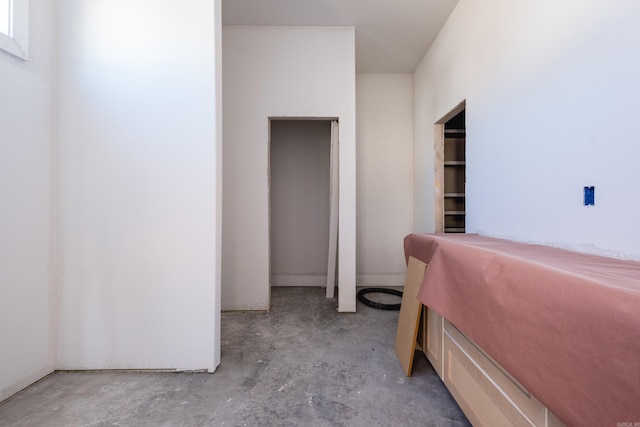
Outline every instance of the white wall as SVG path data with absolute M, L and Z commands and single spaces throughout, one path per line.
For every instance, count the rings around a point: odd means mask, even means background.
M 113 368 L 215 369 L 218 357 L 219 324 L 216 297 L 218 280 L 216 237 L 218 218 L 217 172 L 216 119 L 216 87 L 217 75 L 215 22 L 219 23 L 219 2 L 196 0 L 181 4 L 167 0 L 98 0 L 94 1 L 60 0 L 59 111 L 59 144 L 60 299 L 60 328 L 57 369 Z
M 326 120 L 272 120 L 270 127 L 270 214 L 271 286 L 326 286 L 327 274 L 327 262 L 329 243 L 331 122 Z
M 51 161 L 54 150 L 54 112 L 53 107 L 55 56 L 55 1 L 35 1 L 31 6 L 31 50 L 29 60 L 25 62 L 0 50 L 0 204 L 0 371 L 0 401 L 47 374 L 53 371 L 55 334 L 51 325 L 55 323 L 55 294 L 53 286 L 53 253 L 54 187 L 52 183 L 55 170 Z
M 222 309 L 254 309 L 263 310 L 269 308 L 269 246 L 268 223 L 268 117 L 338 117 L 340 122 L 340 186 L 339 285 L 338 304 L 341 311 L 355 311 L 355 71 L 354 28 L 319 28 L 229 27 L 223 29 L 224 151 L 223 256 Z
M 222 219 L 223 187 L 222 183 L 223 173 L 223 107 L 222 103 L 223 93 L 222 62 L 222 0 L 214 0 L 215 6 L 215 67 L 216 115 L 215 119 L 216 129 L 216 210 L 215 222 L 216 226 L 215 233 L 215 299 L 214 310 L 215 316 L 214 320 L 215 324 L 214 331 L 214 358 L 213 365 L 218 366 L 221 361 L 221 307 L 222 253 Z
M 433 191 L 433 124 L 463 99 L 467 99 L 467 231 L 618 256 L 640 258 L 640 201 L 635 196 L 640 178 L 640 147 L 633 133 L 634 125 L 640 115 L 640 87 L 637 77 L 640 73 L 637 48 L 640 37 L 640 3 L 630 0 L 606 2 L 580 0 L 523 2 L 500 0 L 479 3 L 471 0 L 461 0 L 415 73 L 416 148 L 415 165 L 415 231 L 434 232 Z M 596 187 L 596 205 L 588 208 L 582 205 L 583 186 Z
M 357 258 L 358 286 L 403 286 L 406 268 L 403 250 L 403 238 L 412 231 L 413 215 L 413 74 L 358 74 L 356 79 L 357 109 Z

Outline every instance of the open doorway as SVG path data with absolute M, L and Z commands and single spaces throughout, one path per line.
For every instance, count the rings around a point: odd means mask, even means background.
M 435 221 L 437 233 L 466 233 L 466 227 L 466 103 L 463 101 L 435 124 Z
M 327 263 L 330 239 L 331 189 L 331 119 L 270 119 L 269 171 L 270 286 L 327 286 Z

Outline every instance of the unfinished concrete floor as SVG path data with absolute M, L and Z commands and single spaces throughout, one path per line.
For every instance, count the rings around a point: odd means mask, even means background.
M 466 426 L 470 425 L 424 356 L 417 352 L 412 378 L 406 378 L 393 351 L 398 312 L 373 309 L 358 303 L 358 313 L 336 313 L 336 301 L 324 299 L 324 288 L 274 288 L 272 292 L 272 310 L 268 313 L 222 313 L 222 362 L 216 373 L 57 372 L 0 404 L 0 426 L 111 426 Z

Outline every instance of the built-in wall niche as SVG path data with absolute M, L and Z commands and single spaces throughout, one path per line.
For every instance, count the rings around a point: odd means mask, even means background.
M 465 233 L 465 217 L 466 213 L 465 206 L 466 163 L 465 150 L 466 136 L 465 123 L 465 109 L 445 123 L 444 134 L 444 232 Z
M 436 196 L 435 204 L 436 216 L 436 232 L 453 233 L 464 233 L 466 229 L 466 139 L 465 112 L 465 105 L 463 102 L 436 124 L 435 156 L 436 160 L 435 164 L 436 184 L 435 192 Z
M 330 226 L 330 186 L 331 120 L 283 119 L 272 119 L 270 123 L 270 267 L 271 286 L 327 286 L 327 259 L 329 248 Z

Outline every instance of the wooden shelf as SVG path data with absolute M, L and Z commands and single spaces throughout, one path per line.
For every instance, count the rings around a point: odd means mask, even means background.
M 444 214 L 447 215 L 465 215 L 465 211 L 445 211 Z
M 447 198 L 463 198 L 465 197 L 465 193 L 444 193 L 444 197 Z
M 465 129 L 445 129 L 444 132 L 445 135 L 450 134 L 465 134 Z
M 445 233 L 465 233 L 465 228 L 461 228 L 445 227 Z
M 464 161 L 445 161 L 444 164 L 446 166 L 463 166 L 467 163 Z

